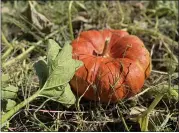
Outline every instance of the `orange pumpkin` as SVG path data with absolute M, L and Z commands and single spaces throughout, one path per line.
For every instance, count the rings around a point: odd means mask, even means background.
M 118 30 L 102 30 L 100 31 L 92 30 L 90 31 L 85 31 L 80 34 L 79 37 L 72 42 L 73 52 L 73 58 L 81 61 L 85 64 L 77 70 L 73 78 L 70 82 L 71 86 L 75 92 L 79 95 L 83 95 L 84 98 L 91 100 L 100 101 L 104 103 L 110 102 L 114 103 L 124 98 L 130 97 L 141 91 L 143 85 L 146 78 L 150 75 L 151 69 L 151 62 L 150 55 L 148 51 L 145 47 L 143 43 L 138 37 L 133 35 L 129 35 L 126 31 Z

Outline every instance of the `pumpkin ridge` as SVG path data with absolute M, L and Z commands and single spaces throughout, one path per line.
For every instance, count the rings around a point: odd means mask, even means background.
M 139 60 L 136 60 L 136 65 L 144 72 L 145 71 L 143 67 L 141 67 L 141 63 L 140 65 Z
M 114 40 L 114 35 L 119 37 L 119 40 L 116 40 L 114 43 L 113 41 L 114 44 L 121 40 L 122 38 L 128 36 L 130 34 L 128 34 L 121 36 L 121 35 L 116 33 L 116 32 L 111 31 L 113 34 L 110 39 L 111 43 L 113 38 Z M 110 49 L 109 51 L 113 49 L 114 46 L 115 48 L 115 45 L 113 45 Z
M 151 61 L 150 61 L 148 66 L 147 67 L 145 71 L 145 79 L 148 78 L 152 68 Z
M 88 68 L 85 63 L 84 66 L 87 71 L 86 81 L 87 81 L 91 84 L 92 84 L 95 82 L 91 83 L 91 79 L 94 81 L 95 80 L 97 75 L 96 75 L 99 69 L 101 62 L 102 61 L 98 61 L 99 59 L 99 58 L 94 56 L 93 59 L 94 57 L 96 61 L 95 62 L 89 70 Z
M 98 50 L 98 48 L 94 45 L 94 43 L 88 38 L 88 36 L 86 37 L 86 36 L 84 36 L 83 34 L 80 34 L 80 37 L 90 42 L 96 51 L 95 52 L 99 54 L 102 52 Z M 97 32 L 98 31 L 92 30 L 88 32 Z M 103 38 L 104 39 L 102 35 L 100 32 L 101 38 Z M 101 44 L 98 44 L 98 45 L 101 45 Z M 87 32 L 87 31 L 84 31 Z M 103 43 L 102 43 L 103 44 Z
M 90 42 L 96 51 L 96 48 L 91 40 L 87 38 L 82 36 L 81 38 L 85 39 L 85 40 Z

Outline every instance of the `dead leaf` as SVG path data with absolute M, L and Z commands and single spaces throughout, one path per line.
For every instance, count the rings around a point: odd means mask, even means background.
M 50 33 L 54 24 L 43 15 L 41 13 L 37 12 L 35 8 L 35 4 L 30 1 L 29 0 L 27 8 L 24 10 L 23 14 L 32 25 L 32 29 L 34 26 L 39 30 L 44 33 Z

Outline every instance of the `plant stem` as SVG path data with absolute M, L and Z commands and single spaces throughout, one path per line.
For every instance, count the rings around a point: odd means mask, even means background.
M 144 131 L 142 132 L 147 131 L 148 131 L 148 125 L 149 119 L 149 115 L 151 112 L 159 102 L 165 94 L 158 94 L 155 98 L 154 100 L 147 110 L 147 111 L 144 112 L 139 118 L 139 120 L 138 120 L 141 126 L 141 131 Z
M 13 47 L 9 47 L 6 51 L 2 56 L 1 60 L 3 60 L 7 57 L 8 57 L 11 52 L 13 49 Z
M 27 104 L 32 101 L 37 97 L 38 97 L 38 96 L 41 91 L 42 90 L 38 90 L 37 92 L 22 102 L 20 103 L 12 109 L 3 115 L 1 119 L 1 127 L 3 127 L 6 121 L 11 117 L 22 108 Z
M 109 40 L 106 40 L 105 43 L 103 51 L 101 55 L 99 56 L 105 56 L 106 53 L 108 49 Z
M 103 50 L 101 54 L 96 53 L 96 51 L 93 51 L 93 54 L 96 56 L 101 56 L 105 57 L 109 55 L 106 55 L 108 48 L 109 40 L 106 40 L 104 46 Z
M 160 101 L 164 95 L 165 94 L 161 94 L 157 95 L 152 103 L 149 107 L 145 114 L 149 114 L 155 107 Z
M 13 47 L 7 40 L 4 34 L 2 32 L 1 35 L 2 40 L 6 46 L 11 47 Z
M 8 47 L 7 51 L 3 54 L 1 59 L 3 60 L 10 54 L 13 49 L 13 48 L 12 44 L 9 43 L 3 33 L 1 35 L 2 40 L 7 47 Z
M 44 127 L 46 130 L 50 132 L 51 130 L 42 122 L 37 118 L 36 113 L 37 112 L 45 105 L 45 103 L 49 101 L 50 100 L 52 100 L 50 98 L 48 99 L 42 103 L 34 113 L 33 115 L 35 119 L 39 122 L 40 126 Z
M 17 61 L 19 61 L 23 59 L 23 57 L 24 59 L 27 54 L 28 54 L 38 46 L 44 41 L 53 36 L 60 31 L 58 30 L 53 32 L 52 33 L 45 37 L 45 39 L 41 40 L 36 43 L 36 45 L 33 45 L 31 46 L 25 51 L 23 53 L 12 59 L 3 64 L 2 63 L 2 68 L 6 67 L 16 62 Z
M 73 2 L 74 1 L 70 1 L 68 11 L 68 16 L 69 22 L 69 26 L 71 37 L 72 40 L 74 40 L 73 28 L 72 23 L 71 14 L 71 10 Z
M 127 131 L 127 132 L 131 132 L 130 131 L 123 116 L 119 108 L 118 111 L 121 118 L 122 122 L 123 123 L 125 128 Z
M 29 47 L 26 51 L 19 55 L 15 58 L 14 58 L 11 60 L 3 64 L 2 65 L 3 68 L 12 64 L 18 61 L 24 59 L 22 58 L 26 58 L 24 57 L 33 50 L 36 46 L 33 46 Z

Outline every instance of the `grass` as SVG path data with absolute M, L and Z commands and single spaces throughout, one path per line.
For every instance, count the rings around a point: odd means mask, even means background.
M 38 21 L 27 16 L 30 11 L 25 8 L 29 2 L 21 1 L 4 1 L 2 4 L 2 44 L 1 46 L 2 78 L 4 74 L 9 79 L 2 82 L 2 88 L 11 85 L 18 87 L 18 91 L 17 96 L 14 100 L 19 103 L 31 96 L 39 89 L 38 79 L 34 72 L 33 64 L 41 57 L 46 56 L 46 46 L 45 41 L 50 38 L 56 40 L 62 47 L 65 42 L 77 37 L 80 32 L 85 30 L 110 28 L 115 29 L 125 29 L 131 34 L 139 36 L 144 42 L 151 55 L 153 68 L 150 76 L 146 81 L 143 87 L 143 92 L 131 98 L 120 101 L 119 104 L 111 104 L 107 105 L 96 102 L 88 101 L 82 98 L 78 105 L 75 105 L 68 109 L 58 103 L 45 98 L 38 98 L 28 104 L 22 109 L 15 114 L 1 130 L 4 131 L 141 131 L 140 125 L 137 121 L 138 117 L 143 116 L 147 110 L 148 127 L 148 131 L 177 131 L 179 127 L 177 125 L 178 107 L 178 98 L 176 93 L 173 93 L 172 89 L 178 89 L 178 51 L 178 29 L 177 25 L 178 21 L 178 5 L 177 1 L 159 1 L 155 2 L 143 1 L 129 1 L 125 2 L 113 1 L 82 1 L 78 2 L 62 1 L 32 1 L 31 5 L 35 5 L 36 12 L 43 14 L 46 18 L 42 18 L 40 27 Z M 157 92 L 164 94 L 169 90 L 172 95 L 164 95 L 157 98 Z M 167 86 L 167 90 L 162 88 L 163 85 Z M 3 109 L 2 115 L 5 111 Z M 152 101 L 158 101 L 155 103 Z

